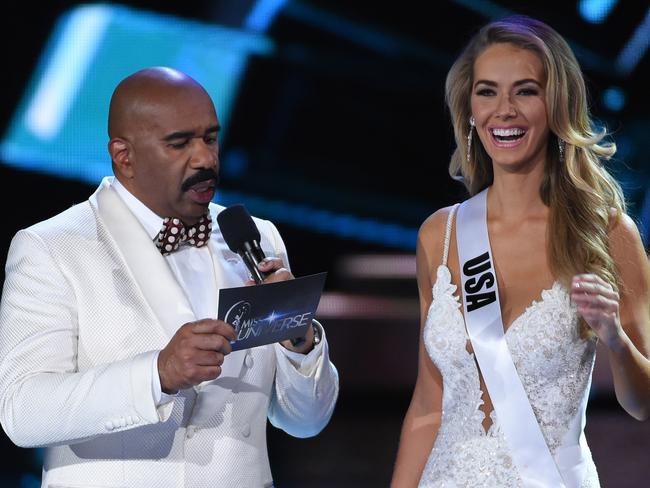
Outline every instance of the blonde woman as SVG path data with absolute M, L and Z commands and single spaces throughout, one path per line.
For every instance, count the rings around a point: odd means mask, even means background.
M 650 269 L 637 227 L 626 213 L 622 191 L 603 164 L 616 150 L 591 123 L 582 72 L 569 46 L 556 31 L 538 20 L 516 15 L 486 25 L 472 39 L 452 67 L 446 79 L 446 100 L 451 113 L 457 147 L 450 162 L 450 174 L 463 180 L 471 197 L 461 204 L 438 210 L 421 225 L 417 249 L 417 274 L 421 312 L 421 327 L 418 376 L 403 426 L 391 488 L 422 487 L 599 487 L 598 475 L 584 437 L 585 414 L 597 342 L 601 342 L 608 354 L 618 402 L 638 421 L 650 418 Z

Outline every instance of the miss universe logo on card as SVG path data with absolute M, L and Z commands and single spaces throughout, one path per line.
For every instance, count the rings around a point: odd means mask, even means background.
M 247 301 L 239 301 L 232 305 L 230 309 L 226 312 L 225 321 L 234 327 L 237 333 L 237 341 L 242 341 L 249 338 L 258 337 L 264 332 L 268 333 L 272 333 L 294 328 L 309 325 L 313 314 L 311 312 L 301 313 L 290 312 L 286 313 L 279 313 L 272 311 L 267 317 L 255 317 L 253 313 L 251 304 Z

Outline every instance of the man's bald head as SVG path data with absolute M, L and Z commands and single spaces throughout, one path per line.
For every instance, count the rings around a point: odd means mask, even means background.
M 141 70 L 122 80 L 116 88 L 111 99 L 108 124 L 109 138 L 108 147 L 115 177 L 128 191 L 159 216 L 175 216 L 187 223 L 196 222 L 204 213 L 213 195 L 218 176 L 218 134 L 220 126 L 214 105 L 209 95 L 201 85 L 184 73 L 166 67 L 154 67 Z
M 209 96 L 203 87 L 195 80 L 186 74 L 174 69 L 166 67 L 151 67 L 136 72 L 123 79 L 117 86 L 114 91 L 110 102 L 108 124 L 108 133 L 110 139 L 121 137 L 129 138 L 133 131 L 143 126 L 143 117 L 151 116 L 151 109 L 163 104 L 168 104 L 177 97 L 184 92 L 202 92 L 209 101 Z

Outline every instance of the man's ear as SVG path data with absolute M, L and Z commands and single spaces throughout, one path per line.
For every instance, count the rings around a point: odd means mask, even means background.
M 126 140 L 119 138 L 112 138 L 108 144 L 108 150 L 112 160 L 115 171 L 120 173 L 124 178 L 132 178 L 134 173 L 133 170 L 131 154 L 132 153 L 130 145 Z

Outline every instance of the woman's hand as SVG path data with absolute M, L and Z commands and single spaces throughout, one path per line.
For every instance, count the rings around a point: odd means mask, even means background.
M 609 347 L 613 347 L 619 344 L 624 335 L 620 322 L 619 307 L 620 298 L 618 292 L 608 283 L 595 274 L 581 274 L 573 277 L 571 287 L 571 299 L 577 306 L 578 311 L 597 336 Z

